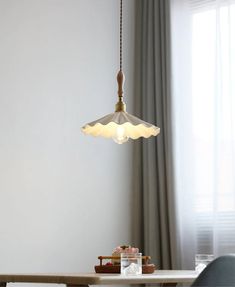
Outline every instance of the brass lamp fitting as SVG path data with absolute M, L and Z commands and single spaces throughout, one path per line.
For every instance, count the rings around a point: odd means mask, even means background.
M 122 98 L 119 98 L 119 101 L 116 103 L 115 108 L 115 112 L 126 112 L 126 104 L 124 103 Z

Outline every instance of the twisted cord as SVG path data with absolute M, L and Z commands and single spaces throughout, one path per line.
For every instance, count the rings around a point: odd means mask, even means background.
M 122 39 L 123 41 L 122 36 L 123 17 L 122 13 L 123 15 L 122 9 L 123 11 L 123 2 L 124 1 L 120 0 L 120 71 L 122 71 Z

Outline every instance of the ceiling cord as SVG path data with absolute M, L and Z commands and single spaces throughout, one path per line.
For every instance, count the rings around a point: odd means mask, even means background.
M 124 1 L 120 0 L 120 71 L 122 71 L 122 35 L 123 17 L 122 13 L 123 7 L 123 2 Z

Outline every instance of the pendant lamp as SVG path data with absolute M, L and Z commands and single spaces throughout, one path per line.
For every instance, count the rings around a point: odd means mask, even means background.
M 115 112 L 107 115 L 82 127 L 83 132 L 88 135 L 99 136 L 107 138 L 112 138 L 116 143 L 121 144 L 127 142 L 129 138 L 133 139 L 137 139 L 140 137 L 148 138 L 151 136 L 157 136 L 160 132 L 160 128 L 159 128 L 136 117 L 126 112 L 126 105 L 123 100 L 123 87 L 125 78 L 122 69 L 122 5 L 122 0 L 120 0 L 120 69 L 117 75 L 118 89 L 118 101 L 115 107 Z

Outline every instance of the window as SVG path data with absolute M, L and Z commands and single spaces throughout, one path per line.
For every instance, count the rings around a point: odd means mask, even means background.
M 174 121 L 175 129 L 175 163 L 177 192 L 179 205 L 179 212 L 181 216 L 181 225 L 182 237 L 187 235 L 189 240 L 195 237 L 194 248 L 194 253 L 211 253 L 218 255 L 235 252 L 235 35 L 235 2 L 230 0 L 173 0 L 172 26 L 173 38 L 172 44 L 173 66 Z

